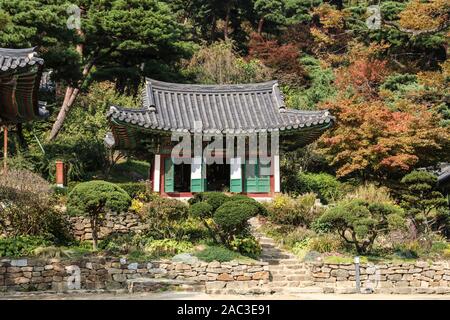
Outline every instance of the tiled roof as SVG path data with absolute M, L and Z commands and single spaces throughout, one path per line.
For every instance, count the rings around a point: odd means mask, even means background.
M 15 124 L 25 122 L 48 115 L 48 111 L 38 102 L 38 91 L 44 60 L 36 57 L 34 48 L 26 49 L 8 49 L 0 48 L 0 124 Z
M 276 81 L 252 84 L 234 85 L 206 85 L 176 84 L 147 79 L 144 92 L 143 109 L 130 109 L 114 106 L 109 109 L 108 116 L 111 121 L 118 124 L 136 126 L 149 129 L 168 131 L 213 133 L 242 133 L 264 131 L 288 131 L 312 127 L 319 127 L 324 130 L 331 125 L 334 119 L 328 111 L 306 111 L 287 109 Z M 197 125 L 200 120 L 202 128 Z
M 35 56 L 35 48 L 19 49 L 12 49 L 0 48 L 0 72 L 5 72 L 10 70 L 38 64 L 42 65 L 44 62 L 44 60 Z

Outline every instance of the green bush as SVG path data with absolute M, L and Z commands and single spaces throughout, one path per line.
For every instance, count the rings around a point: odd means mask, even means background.
M 239 252 L 243 255 L 250 257 L 254 259 L 258 258 L 261 255 L 262 249 L 259 243 L 255 238 L 251 237 L 235 237 L 230 243 L 230 247 L 235 251 Z
M 158 239 L 170 238 L 178 240 L 181 240 L 184 234 L 181 225 L 188 217 L 188 206 L 180 200 L 159 197 L 144 206 L 143 211 L 145 215 L 145 220 L 148 227 L 147 232 L 148 236 Z
M 0 238 L 0 257 L 15 257 L 28 256 L 32 255 L 35 249 L 41 246 L 47 246 L 52 243 L 42 237 L 36 236 L 16 236 L 18 237 L 4 238 Z
M 145 194 L 147 192 L 147 188 L 145 183 L 143 182 L 132 182 L 128 183 L 116 183 L 116 185 L 120 187 L 128 193 L 128 194 L 131 198 L 135 198 L 141 194 Z
M 116 233 L 112 233 L 99 242 L 99 248 L 110 252 L 114 254 L 126 254 L 134 250 L 138 250 L 144 247 L 148 239 L 142 237 L 142 236 L 131 233 L 126 234 Z
M 193 198 L 189 199 L 188 203 L 192 205 L 196 203 L 205 201 L 212 206 L 213 210 L 214 211 L 230 199 L 228 196 L 223 193 L 219 192 L 201 192 L 203 193 L 199 193 L 195 194 Z
M 258 211 L 258 213 L 256 214 L 263 216 L 267 216 L 268 213 L 266 207 L 261 203 L 256 200 L 245 195 L 239 194 L 235 194 L 229 198 L 229 201 L 233 201 L 246 202 L 257 207 Z
M 312 193 L 301 195 L 294 198 L 287 195 L 277 195 L 272 202 L 268 204 L 269 219 L 275 223 L 288 225 L 309 227 L 320 215 L 322 212 L 321 208 L 320 208 L 315 205 L 316 201 L 316 195 Z
M 58 242 L 64 242 L 68 240 L 69 236 L 69 232 L 67 228 L 67 223 L 61 213 L 56 208 L 57 203 L 55 195 L 52 193 L 50 184 L 36 174 L 26 170 L 14 170 L 10 169 L 7 174 L 0 175 L 0 202 L 4 207 L 0 206 L 0 230 L 8 236 L 42 236 Z
M 253 216 L 257 215 L 257 208 L 254 206 L 246 202 L 236 201 L 224 203 L 221 207 L 219 207 L 216 211 L 213 218 L 216 224 L 223 230 L 230 232 L 234 232 L 238 234 L 247 227 L 247 220 Z
M 354 198 L 340 201 L 335 206 L 328 209 L 319 219 L 321 223 L 329 224 L 332 230 L 342 237 L 347 243 L 351 243 L 359 254 L 364 254 L 370 251 L 375 240 L 378 235 L 386 233 L 392 230 L 402 229 L 405 225 L 404 214 L 403 210 L 398 206 L 391 202 L 371 202 L 366 200 Z
M 213 212 L 213 208 L 209 203 L 205 202 L 198 202 L 193 204 L 192 204 L 189 209 L 190 213 L 192 216 L 204 219 L 211 218 Z
M 220 262 L 225 262 L 233 260 L 239 258 L 239 254 L 224 247 L 220 246 L 208 246 L 208 247 L 201 251 L 194 254 L 197 257 L 201 260 L 207 262 L 217 261 Z
M 320 253 L 326 253 L 342 251 L 343 247 L 341 239 L 337 236 L 333 234 L 323 234 L 316 237 L 311 238 L 308 242 L 308 248 L 311 250 L 316 251 Z
M 69 194 L 68 199 L 67 210 L 69 214 L 88 216 L 90 219 L 92 229 L 93 245 L 95 251 L 97 248 L 99 223 L 102 219 L 107 210 L 115 212 L 119 212 L 127 210 L 131 202 L 130 196 L 121 188 L 114 184 L 104 181 L 97 180 L 78 184 Z
M 172 239 L 161 239 L 159 240 L 150 241 L 145 247 L 145 252 L 149 254 L 154 257 L 172 256 L 180 253 L 189 252 L 193 251 L 193 247 L 192 243 L 185 241 L 179 241 Z
M 284 237 L 282 238 L 284 245 L 285 245 L 289 248 L 295 247 L 294 246 L 298 243 L 302 243 L 306 241 L 307 241 L 315 236 L 315 234 L 313 231 L 303 227 L 298 227 L 291 231 L 284 234 Z
M 402 196 L 402 200 L 401 204 L 409 218 L 412 220 L 416 228 L 422 233 L 428 236 L 433 231 L 445 231 L 447 224 L 450 219 L 450 210 L 448 210 L 448 205 L 447 200 L 437 188 L 437 177 L 430 173 L 423 171 L 413 171 L 402 178 L 401 182 L 405 189 Z
M 295 190 L 300 194 L 311 192 L 315 193 L 324 204 L 328 204 L 329 203 L 340 199 L 344 195 L 343 187 L 342 183 L 337 180 L 336 177 L 326 173 L 304 173 L 302 172 L 298 174 L 298 182 L 299 190 Z
M 422 245 L 419 241 L 415 240 L 411 241 L 408 241 L 400 243 L 394 245 L 394 251 L 395 255 L 401 258 L 406 259 L 414 259 L 419 258 L 419 257 L 422 253 L 423 252 Z

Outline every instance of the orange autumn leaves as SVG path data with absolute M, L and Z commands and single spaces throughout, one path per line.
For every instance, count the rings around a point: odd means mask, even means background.
M 390 174 L 406 172 L 417 166 L 445 160 L 445 154 L 450 155 L 450 128 L 439 127 L 441 116 L 429 106 L 404 99 L 397 102 L 394 107 L 386 103 L 379 95 L 379 87 L 390 72 L 385 61 L 366 55 L 353 58 L 348 66 L 339 68 L 336 73 L 336 84 L 340 91 L 335 99 L 322 105 L 321 108 L 328 109 L 336 118 L 336 123 L 334 127 L 323 135 L 319 143 L 320 150 L 336 168 L 338 176 L 356 175 L 367 178 L 376 178 L 385 177 Z

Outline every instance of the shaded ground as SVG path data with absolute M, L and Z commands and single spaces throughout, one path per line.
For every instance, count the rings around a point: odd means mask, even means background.
M 33 293 L 9 294 L 0 295 L 0 300 L 170 300 L 262 300 L 450 300 L 450 295 L 423 295 L 425 294 L 399 295 L 371 294 L 310 294 L 282 295 L 212 295 L 203 293 L 191 292 L 171 292 L 133 294 L 119 293 L 70 293 L 66 294 L 44 293 Z

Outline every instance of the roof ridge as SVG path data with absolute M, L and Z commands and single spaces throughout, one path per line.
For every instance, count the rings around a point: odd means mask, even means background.
M 174 83 L 166 82 L 149 78 L 146 78 L 146 83 L 151 85 L 153 89 L 159 89 L 171 91 L 176 91 L 174 90 L 189 92 L 221 92 L 258 91 L 273 90 L 273 85 L 278 84 L 278 80 L 274 80 L 256 83 L 238 84 L 200 84 L 178 83 Z
M 0 47 L 0 56 L 4 56 L 21 57 L 26 57 L 31 54 L 36 54 L 36 50 L 35 52 L 36 47 L 26 48 L 19 49 L 3 48 Z

